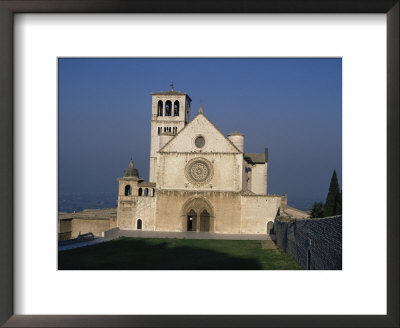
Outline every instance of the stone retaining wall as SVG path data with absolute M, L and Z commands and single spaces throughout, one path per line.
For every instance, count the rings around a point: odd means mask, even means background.
M 81 234 L 91 233 L 98 237 L 102 236 L 104 231 L 111 229 L 117 226 L 116 216 L 117 212 L 116 208 L 111 209 L 89 209 L 74 213 L 59 213 L 58 218 L 58 239 L 59 241 L 77 238 Z
M 274 226 L 274 230 L 276 237 L 276 243 L 281 248 L 301 265 L 304 269 L 319 270 L 342 270 L 342 216 L 317 219 L 299 219 L 295 220 L 275 219 Z

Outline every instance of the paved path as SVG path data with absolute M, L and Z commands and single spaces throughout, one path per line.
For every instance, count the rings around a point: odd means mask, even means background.
M 57 247 L 59 251 L 62 251 L 85 246 L 88 246 L 112 240 L 122 236 L 126 237 L 147 238 L 166 238 L 189 239 L 207 239 L 230 240 L 272 240 L 270 235 L 262 234 L 223 234 L 204 232 L 163 232 L 147 231 L 129 230 L 125 230 L 113 229 L 112 233 L 108 234 L 107 237 L 98 237 L 91 241 L 89 241 L 61 246 Z
M 110 238 L 110 239 L 102 237 L 96 237 L 94 240 L 90 241 L 80 242 L 74 243 L 67 245 L 62 246 L 58 246 L 58 251 L 63 251 L 81 247 L 85 246 L 89 246 L 107 241 L 114 239 L 115 238 Z
M 206 232 L 167 232 L 149 231 L 127 230 L 120 230 L 117 232 L 118 236 L 132 237 L 145 238 L 166 238 L 189 239 L 210 239 L 233 240 L 271 240 L 270 236 L 265 234 L 222 234 Z

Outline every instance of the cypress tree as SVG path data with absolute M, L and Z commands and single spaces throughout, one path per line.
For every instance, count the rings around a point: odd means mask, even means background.
M 324 215 L 324 204 L 321 202 L 314 202 L 314 203 L 311 210 L 310 217 L 313 218 L 322 218 Z
M 326 200 L 324 208 L 324 217 L 336 215 L 337 214 L 339 197 L 339 186 L 337 178 L 336 171 L 334 170 L 331 180 L 328 194 Z
M 340 191 L 338 197 L 337 205 L 336 210 L 335 216 L 336 215 L 341 215 L 342 213 L 342 191 Z

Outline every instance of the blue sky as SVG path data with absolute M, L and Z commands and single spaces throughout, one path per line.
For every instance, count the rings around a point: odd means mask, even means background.
M 121 176 L 131 156 L 142 178 L 148 180 L 151 106 L 151 93 L 169 89 L 172 80 L 176 90 L 188 93 L 192 100 L 191 119 L 196 115 L 201 101 L 204 108 L 204 114 L 226 135 L 236 129 L 245 135 L 245 152 L 263 152 L 265 147 L 269 149 L 268 194 L 288 194 L 289 204 L 305 209 L 311 206 L 314 201 L 325 201 L 333 169 L 337 171 L 340 187 L 342 172 L 342 59 L 275 59 L 255 58 L 219 59 L 215 58 L 203 59 L 139 59 L 80 59 L 66 58 L 59 61 L 59 192 L 96 192 L 114 193 L 117 199 L 117 177 Z

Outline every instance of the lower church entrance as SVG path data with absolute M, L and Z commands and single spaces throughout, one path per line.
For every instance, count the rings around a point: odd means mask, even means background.
M 183 222 L 182 223 L 182 231 L 205 232 L 214 232 L 214 219 L 213 210 L 211 205 L 206 199 L 198 197 L 200 198 L 195 198 L 188 201 L 184 205 L 182 209 Z
M 187 231 L 196 231 L 197 223 L 197 215 L 195 211 L 193 210 L 192 210 L 188 213 L 187 218 Z
M 191 210 L 187 215 L 187 231 L 192 231 L 209 232 L 210 230 L 210 214 L 205 210 L 202 211 L 200 215 L 200 223 L 198 228 L 197 223 L 197 215 L 195 211 Z
M 209 213 L 205 210 L 201 213 L 200 218 L 200 231 L 203 232 L 209 232 L 210 226 L 210 217 Z

